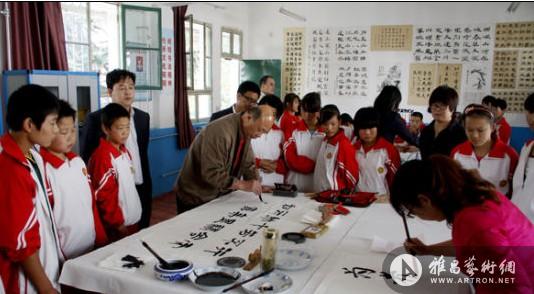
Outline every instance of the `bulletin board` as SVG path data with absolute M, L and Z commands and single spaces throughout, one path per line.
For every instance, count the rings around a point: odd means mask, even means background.
M 409 24 L 344 27 L 307 27 L 285 28 L 284 33 L 284 48 L 282 78 L 283 82 L 282 95 L 292 90 L 302 95 L 311 91 L 318 91 L 326 100 L 335 99 L 346 105 L 367 103 L 371 105 L 376 96 L 385 85 L 396 85 L 401 90 L 405 106 L 426 106 L 431 92 L 436 86 L 445 84 L 456 89 L 460 96 L 459 109 L 473 102 L 480 103 L 483 96 L 491 94 L 508 101 L 510 114 L 523 112 L 522 103 L 529 93 L 534 92 L 534 22 L 517 22 L 511 23 L 454 24 L 450 25 L 413 25 Z

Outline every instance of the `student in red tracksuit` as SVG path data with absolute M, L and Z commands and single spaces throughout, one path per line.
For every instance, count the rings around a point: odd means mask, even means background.
M 534 224 L 534 143 L 534 139 L 530 139 L 523 146 L 520 153 L 519 162 L 514 175 L 513 182 L 513 194 L 512 201 Z M 526 120 L 531 130 L 534 131 L 534 93 L 531 93 L 526 99 L 524 103 L 525 112 L 526 116 Z
M 284 98 L 284 111 L 279 120 L 279 124 L 280 128 L 284 134 L 291 133 L 296 127 L 298 123 L 301 119 L 295 114 L 299 111 L 300 99 L 296 94 L 292 93 L 288 93 Z
M 7 107 L 6 119 L 9 130 L 0 140 L 0 226 L 2 230 L 0 237 L 0 276 L 6 293 L 59 293 L 59 277 L 60 265 L 63 259 L 58 243 L 54 217 L 49 199 L 46 192 L 46 178 L 42 160 L 38 152 L 33 149 L 33 145 L 49 146 L 58 131 L 56 123 L 58 108 L 57 98 L 45 88 L 37 85 L 27 85 L 18 89 L 10 96 Z
M 507 102 L 503 99 L 497 98 L 493 96 L 489 95 L 482 98 L 482 104 L 488 107 L 494 115 L 495 119 L 495 125 L 497 137 L 499 139 L 506 144 L 510 145 L 511 133 L 511 127 L 504 116 L 505 111 L 507 107 Z
M 494 122 L 494 116 L 490 109 L 483 105 L 479 104 L 469 104 L 464 111 L 464 125 L 468 139 L 466 142 L 460 144 L 453 149 L 450 156 L 458 161 L 465 169 L 477 169 L 482 177 L 492 183 L 502 194 L 506 194 L 510 199 L 512 186 L 511 184 L 513 176 L 518 160 L 518 154 L 514 149 L 497 138 Z
M 510 125 L 504 116 L 504 114 L 507 108 L 507 102 L 503 99 L 498 98 L 496 101 L 495 113 L 496 121 L 496 128 L 499 139 L 505 143 L 509 145 L 510 144 L 511 134 L 512 130 Z
M 356 157 L 359 164 L 359 175 L 358 190 L 362 192 L 369 192 L 376 193 L 380 195 L 388 195 L 396 172 L 400 165 L 400 155 L 396 148 L 386 140 L 378 135 L 379 124 L 380 122 L 378 111 L 371 107 L 362 108 L 355 113 L 354 122 L 355 128 L 358 138 L 354 145 L 356 152 Z
M 53 210 L 56 221 L 61 248 L 66 258 L 73 258 L 88 252 L 96 246 L 103 246 L 108 242 L 96 206 L 96 202 L 85 163 L 77 154 L 73 153 L 72 149 L 76 142 L 75 110 L 65 101 L 59 100 L 59 110 L 57 122 L 59 131 L 49 148 L 40 148 L 40 153 L 45 163 L 47 179 L 50 184 L 50 188 L 54 196 Z
M 288 168 L 287 181 L 288 184 L 294 184 L 300 192 L 314 192 L 313 176 L 315 167 L 315 162 L 325 134 L 319 128 L 317 124 L 321 105 L 320 97 L 319 93 L 313 92 L 305 95 L 301 104 L 301 110 L 302 120 L 298 122 L 296 127 L 293 131 L 284 134 L 286 139 L 284 146 L 284 156 Z
M 353 118 L 347 113 L 343 113 L 340 117 L 341 123 L 340 127 L 344 132 L 345 136 L 352 142 L 355 136 L 354 131 Z
M 102 129 L 106 135 L 106 139 L 100 139 L 100 144 L 91 157 L 89 163 L 89 169 L 99 212 L 103 223 L 110 240 L 116 240 L 138 231 L 136 224 L 141 216 L 141 204 L 136 190 L 134 176 L 135 172 L 130 154 L 124 145 L 130 132 L 130 117 L 128 111 L 119 104 L 110 103 L 102 111 Z
M 314 192 L 318 193 L 328 191 L 355 190 L 358 180 L 358 163 L 355 157 L 355 152 L 353 146 L 340 127 L 341 120 L 339 111 L 335 105 L 326 105 L 320 112 L 319 124 L 325 133 L 325 137 L 321 145 L 316 161 L 313 180 L 314 184 Z
M 284 135 L 281 129 L 274 123 L 269 133 L 263 134 L 257 138 L 251 139 L 251 146 L 255 156 L 255 163 L 259 173 L 260 179 L 264 192 L 270 192 L 275 185 L 275 183 L 284 183 L 284 178 L 287 172 L 282 154 L 282 146 L 284 142 Z M 266 105 L 270 106 L 274 113 L 274 117 L 279 118 L 281 113 L 283 112 L 283 105 L 279 97 L 272 95 L 265 95 L 257 105 Z

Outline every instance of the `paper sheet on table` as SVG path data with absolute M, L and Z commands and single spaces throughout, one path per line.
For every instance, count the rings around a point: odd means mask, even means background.
M 134 272 L 139 268 L 131 267 L 133 268 L 123 267 L 123 265 L 128 263 L 127 261 L 123 261 L 122 258 L 128 254 L 124 253 L 121 253 L 119 254 L 114 254 L 102 260 L 98 263 L 98 266 L 103 268 L 120 271 L 125 272 Z M 147 266 L 147 264 L 151 262 L 154 258 L 144 255 L 146 256 L 135 256 L 139 259 L 145 263 L 141 266 Z

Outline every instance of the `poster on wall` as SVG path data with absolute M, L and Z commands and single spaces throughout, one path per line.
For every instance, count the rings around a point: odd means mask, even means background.
M 307 53 L 307 74 L 306 91 L 318 91 L 324 97 L 348 97 L 367 98 L 370 86 L 369 83 L 369 57 L 370 33 L 368 28 L 355 27 L 353 28 L 313 28 L 309 30 L 307 37 L 308 42 Z
M 368 73 L 369 59 L 369 29 L 365 28 L 340 28 L 334 30 L 334 68 L 335 82 L 333 94 L 337 97 L 356 97 L 364 99 L 368 97 L 369 83 L 368 85 L 369 77 Z
M 302 95 L 304 78 L 305 70 L 305 28 L 288 28 L 284 30 L 284 55 L 282 67 L 282 96 L 288 93 L 293 92 Z
M 437 85 L 446 85 L 450 87 L 456 89 L 457 93 L 461 93 L 461 84 L 462 64 L 438 64 L 438 81 Z
M 432 91 L 436 86 L 438 77 L 437 64 L 424 64 L 412 63 L 410 65 L 408 85 L 409 87 L 408 104 L 413 105 L 425 106 L 428 105 L 428 99 Z
M 514 23 L 497 23 L 496 27 L 495 40 L 495 49 L 506 48 L 534 48 L 534 22 L 516 22 Z
M 486 62 L 492 60 L 492 55 L 494 26 L 489 24 L 481 24 L 477 25 L 436 25 L 416 26 L 414 29 L 414 45 L 413 54 L 415 62 Z
M 462 94 L 460 95 L 459 110 L 461 110 L 471 103 L 480 103 L 483 97 L 491 93 L 491 65 L 488 63 L 468 63 L 463 65 L 462 81 Z
M 534 92 L 534 48 L 534 22 L 517 22 L 515 23 L 497 23 L 496 28 L 496 39 L 493 66 L 492 93 L 497 97 L 501 98 L 507 101 L 508 105 L 507 112 L 511 115 L 515 112 L 518 117 L 523 111 L 523 104 L 528 94 Z
M 403 83 L 407 82 L 402 80 L 407 78 L 403 74 L 403 70 L 401 62 L 397 62 L 399 63 L 378 64 L 377 72 L 376 77 L 377 84 L 376 85 L 376 92 L 378 93 L 386 86 L 395 86 L 400 89 L 403 88 L 401 84 L 405 84 Z
M 388 26 L 371 26 L 371 51 L 411 51 L 412 49 L 413 25 L 390 25 Z
M 307 91 L 314 91 L 318 92 L 323 96 L 328 96 L 332 94 L 332 87 L 330 82 L 331 64 L 333 57 L 333 40 L 334 36 L 331 28 L 314 28 L 310 30 L 310 36 L 306 38 L 308 40 L 307 61 L 307 76 L 307 81 L 306 85 Z
M 174 79 L 173 75 L 174 69 L 174 41 L 173 30 L 169 29 L 162 29 L 162 65 L 161 69 L 162 79 L 162 86 L 164 91 L 166 87 L 167 88 L 172 88 Z

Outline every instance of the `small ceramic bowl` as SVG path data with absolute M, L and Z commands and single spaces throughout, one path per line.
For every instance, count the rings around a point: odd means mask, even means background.
M 172 260 L 168 261 L 172 268 L 167 268 L 162 265 L 163 264 L 157 263 L 154 266 L 154 270 L 156 278 L 165 281 L 177 281 L 182 280 L 188 277 L 188 275 L 192 272 L 193 268 L 193 264 L 191 262 L 184 260 Z

